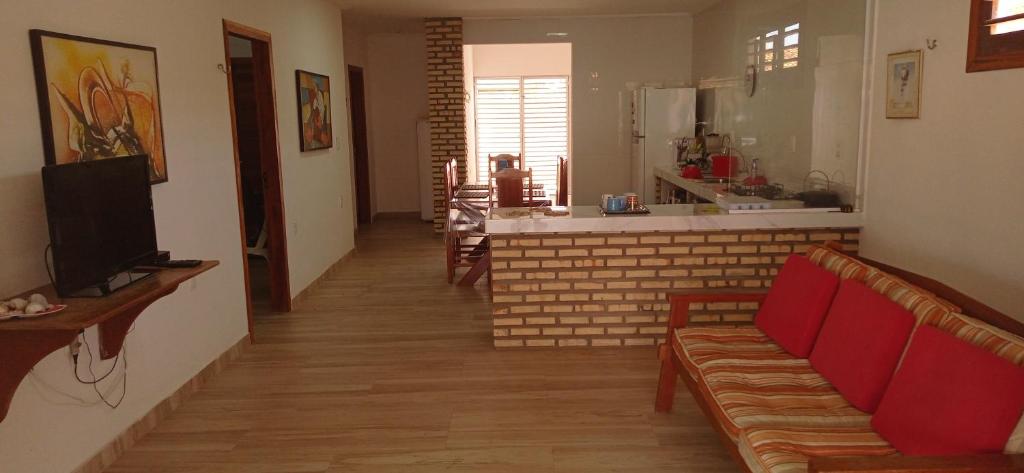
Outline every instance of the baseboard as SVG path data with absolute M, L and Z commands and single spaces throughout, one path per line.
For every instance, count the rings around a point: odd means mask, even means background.
M 71 473 L 100 473 L 114 463 L 120 456 L 154 428 L 158 424 L 165 419 L 192 395 L 200 389 L 212 378 L 221 372 L 227 364 L 239 357 L 249 347 L 249 338 L 247 334 L 205 367 L 168 397 L 156 405 L 152 409 L 105 446 L 96 454 Z
M 292 308 L 296 307 L 299 303 L 309 297 L 311 293 L 327 279 L 333 275 L 338 269 L 352 258 L 355 253 L 355 249 L 353 248 L 328 268 L 323 273 L 292 299 Z

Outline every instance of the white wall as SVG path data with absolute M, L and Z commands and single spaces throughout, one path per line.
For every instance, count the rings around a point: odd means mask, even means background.
M 44 0 L 33 2 L 2 0 L 0 67 L 0 108 L 0 139 L 4 156 L 0 176 L 0 219 L 7 229 L 0 238 L 0 294 L 9 295 L 43 284 L 47 279 L 41 258 L 48 239 L 38 170 L 44 163 L 27 30 L 37 28 L 157 47 L 169 181 L 153 187 L 159 244 L 178 258 L 220 259 L 221 265 L 156 303 L 139 318 L 127 341 L 131 364 L 127 398 L 117 411 L 95 405 L 84 407 L 51 388 L 94 402 L 93 390 L 72 380 L 66 350 L 60 350 L 43 360 L 17 390 L 8 416 L 0 425 L 0 469 L 7 473 L 70 472 L 247 333 L 236 193 L 226 77 L 215 66 L 224 61 L 221 19 L 226 18 L 270 32 L 274 39 L 274 62 L 293 293 L 298 293 L 353 246 L 350 214 L 347 124 L 340 100 L 334 100 L 336 146 L 329 150 L 299 154 L 294 69 L 301 68 L 331 75 L 336 92 L 345 88 L 341 18 L 336 5 L 320 0 L 282 3 L 271 0 L 96 1 Z M 94 329 L 88 333 L 96 350 Z
M 692 19 L 688 16 L 640 16 L 636 17 L 593 17 L 496 20 L 468 19 L 464 21 L 464 44 L 499 44 L 571 42 L 573 59 L 571 172 L 574 205 L 594 205 L 601 194 L 626 192 L 629 185 L 630 134 L 628 85 L 642 83 L 673 85 L 689 84 L 691 79 Z M 567 38 L 551 37 L 546 33 L 567 32 Z
M 867 190 L 866 224 L 861 247 L 863 255 L 934 277 L 1023 321 L 1024 315 L 1024 188 L 1019 181 L 1024 174 L 1024 116 L 1023 69 L 966 74 L 965 67 L 969 2 L 946 1 L 937 9 L 934 0 L 906 0 L 898 2 L 879 1 L 877 34 L 874 63 Z M 887 53 L 924 48 L 921 119 L 888 120 L 884 118 L 884 69 Z M 925 37 L 939 40 L 935 50 L 924 50 Z
M 572 43 L 550 43 L 548 44 L 492 44 L 472 46 L 471 50 L 473 57 L 473 76 L 478 77 L 531 76 L 570 76 L 572 71 Z
M 416 128 L 418 118 L 427 116 L 426 45 L 422 19 L 401 19 L 367 16 L 344 15 L 344 50 L 347 64 L 362 67 L 364 71 L 371 206 L 372 216 L 382 212 L 410 212 L 419 210 L 419 179 Z M 346 114 L 350 113 L 350 108 L 346 107 Z
M 374 189 L 377 212 L 406 212 L 419 211 L 419 173 L 417 161 L 417 119 L 428 115 L 427 102 L 426 46 L 424 32 L 414 33 L 393 33 L 373 34 L 367 37 L 367 64 L 366 75 L 368 108 L 373 110 L 367 124 L 371 130 L 374 176 Z
M 364 80 L 365 119 L 368 126 L 373 116 L 366 90 L 366 69 L 368 64 L 367 49 L 367 35 L 365 23 L 347 13 L 343 18 L 343 44 L 344 56 L 346 64 L 363 68 Z M 373 129 L 366 129 L 367 139 L 367 151 L 369 167 L 370 197 L 370 216 L 376 214 L 377 205 L 373 188 L 374 184 L 373 147 Z M 357 197 L 356 192 L 354 152 L 351 140 L 352 129 L 350 125 L 344 132 L 349 139 L 349 153 L 353 160 L 350 165 L 352 169 L 352 201 L 355 205 Z M 351 105 L 349 101 L 351 94 L 350 85 L 346 80 L 345 113 L 351 125 Z M 353 219 L 358 219 L 357 212 L 353 211 Z

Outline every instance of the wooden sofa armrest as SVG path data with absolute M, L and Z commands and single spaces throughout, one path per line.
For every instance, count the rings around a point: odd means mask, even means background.
M 768 293 L 762 290 L 751 290 L 733 289 L 729 290 L 715 289 L 698 289 L 671 293 L 666 296 L 670 304 L 670 316 L 667 328 L 666 340 L 671 340 L 674 331 L 687 325 L 689 318 L 690 303 L 725 302 L 762 302 Z M 664 360 L 667 353 L 666 348 L 668 341 L 659 348 L 659 358 Z
M 1024 454 L 1008 455 L 992 454 L 986 455 L 939 456 L 894 456 L 852 457 L 815 457 L 810 459 L 808 473 L 982 473 L 1019 473 L 1024 472 Z

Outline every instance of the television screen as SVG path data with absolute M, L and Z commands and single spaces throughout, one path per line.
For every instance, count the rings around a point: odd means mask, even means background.
M 157 245 L 147 156 L 139 155 L 44 167 L 42 171 L 44 191 L 53 257 L 55 285 L 59 294 L 67 296 L 78 290 L 95 286 L 104 287 L 115 275 L 138 265 L 151 262 L 157 251 Z

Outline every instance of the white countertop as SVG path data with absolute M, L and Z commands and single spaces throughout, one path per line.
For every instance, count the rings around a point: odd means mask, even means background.
M 679 170 L 673 167 L 665 167 L 659 166 L 654 168 L 655 177 L 662 179 L 704 200 L 715 203 L 724 208 L 741 209 L 749 206 L 754 208 L 765 207 L 764 211 L 785 209 L 793 211 L 803 208 L 803 202 L 796 200 L 771 200 L 753 196 L 740 196 L 729 192 L 729 183 L 709 183 L 696 179 L 687 179 L 679 176 Z M 740 182 L 743 178 L 735 178 L 735 182 Z
M 630 215 L 602 216 L 599 206 L 582 206 L 562 207 L 570 213 L 566 216 L 546 216 L 543 212 L 522 208 L 508 208 L 492 209 L 485 223 L 485 232 L 492 234 L 607 232 L 624 232 L 744 230 L 766 230 L 795 228 L 820 228 L 831 227 L 858 228 L 863 225 L 862 213 L 819 212 L 805 213 L 772 212 L 739 214 L 702 214 L 698 212 L 715 207 L 710 205 L 675 204 L 671 205 L 647 205 L 652 213 L 645 215 Z

